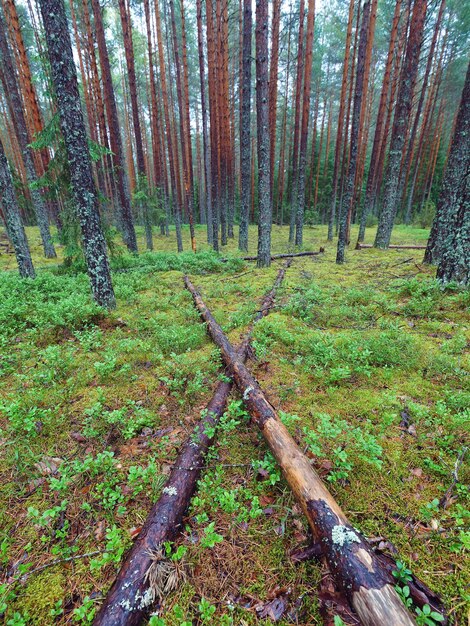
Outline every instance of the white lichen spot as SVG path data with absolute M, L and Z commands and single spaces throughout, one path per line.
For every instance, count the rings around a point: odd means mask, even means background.
M 332 534 L 331 536 L 333 544 L 343 547 L 346 544 L 355 542 L 360 544 L 360 539 L 354 531 L 343 525 L 335 525 L 332 530 Z
M 154 594 L 151 588 L 148 588 L 143 594 L 137 593 L 136 598 L 136 605 L 138 609 L 144 609 L 150 606 L 153 602 L 154 598 Z
M 250 386 L 246 388 L 243 394 L 243 399 L 246 400 L 249 396 L 250 392 L 254 390 L 255 389 L 251 386 Z
M 131 603 L 128 599 L 127 599 L 120 601 L 120 606 L 126 610 L 131 611 L 133 610 L 133 607 Z
M 178 493 L 176 488 L 172 486 L 170 487 L 165 487 L 162 491 L 167 494 L 171 496 L 176 496 L 177 494 Z

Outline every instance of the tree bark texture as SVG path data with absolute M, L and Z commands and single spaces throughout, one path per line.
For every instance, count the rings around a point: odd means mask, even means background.
M 400 167 L 412 106 L 413 95 L 417 74 L 427 7 L 427 0 L 415 0 L 411 21 L 410 29 L 398 92 L 385 177 L 385 185 L 381 211 L 374 246 L 380 248 L 388 248 L 399 201 L 399 181 Z
M 369 169 L 366 186 L 366 190 L 363 208 L 361 213 L 358 242 L 364 241 L 367 218 L 370 213 L 375 202 L 378 158 L 383 135 L 383 128 L 390 83 L 395 47 L 398 34 L 398 26 L 400 18 L 401 0 L 397 0 L 392 23 L 389 46 L 382 85 L 381 93 L 379 103 Z
M 437 278 L 445 284 L 453 281 L 462 285 L 468 285 L 470 281 L 470 64 L 469 64 L 450 149 L 449 156 L 438 202 L 436 215 L 432 229 L 432 233 L 425 257 L 426 262 L 439 262 L 437 273 Z
M 297 197 L 295 198 L 296 214 L 296 223 L 295 242 L 296 246 L 302 246 L 303 240 L 304 209 L 305 207 L 305 187 L 308 133 L 310 112 L 311 80 L 312 68 L 313 46 L 315 11 L 315 0 L 308 0 L 307 33 L 304 66 L 303 98 L 302 119 L 302 123 L 300 137 L 300 143 L 298 169 L 297 192 Z
M 251 199 L 251 155 L 250 134 L 251 122 L 250 118 L 251 110 L 251 79 L 252 57 L 252 0 L 243 0 L 243 41 L 242 64 L 243 69 L 240 99 L 241 106 L 240 127 L 240 183 L 241 187 L 240 210 L 239 247 L 240 251 L 248 251 L 248 228 Z
M 364 82 L 366 52 L 368 43 L 370 15 L 371 4 L 369 0 L 363 5 L 363 11 L 357 63 L 353 110 L 352 114 L 350 144 L 350 149 L 349 162 L 346 181 L 339 218 L 339 228 L 336 263 L 344 263 L 345 249 L 347 241 L 348 221 L 348 215 L 351 209 L 354 195 L 354 189 L 357 164 L 361 109 L 364 92 L 367 92 L 367 86 Z
M 256 29 L 255 33 L 256 45 L 256 84 L 258 159 L 258 207 L 259 211 L 258 232 L 258 267 L 268 267 L 271 262 L 271 243 L 272 207 L 270 185 L 270 153 L 268 87 L 268 0 L 256 0 Z
M 118 205 L 120 213 L 120 220 L 123 231 L 123 238 L 129 252 L 137 252 L 137 243 L 131 205 L 129 180 L 126 167 L 124 165 L 124 154 L 119 120 L 112 78 L 109 56 L 106 42 L 103 22 L 99 0 L 91 0 L 94 19 L 95 31 L 98 48 L 104 95 L 104 101 L 109 129 L 110 144 L 114 169 L 114 175 L 118 198 Z
M 295 237 L 296 213 L 297 192 L 298 184 L 298 162 L 299 140 L 301 113 L 301 105 L 302 83 L 303 74 L 302 70 L 303 66 L 303 44 L 304 24 L 305 0 L 300 0 L 299 13 L 299 24 L 298 41 L 297 58 L 296 79 L 295 100 L 294 125 L 291 170 L 290 211 L 289 234 L 289 243 L 293 245 Z
M 338 118 L 333 171 L 332 190 L 332 196 L 329 214 L 328 225 L 328 241 L 333 241 L 334 227 L 336 217 L 336 205 L 338 189 L 338 183 L 340 170 L 341 152 L 343 141 L 344 114 L 345 110 L 347 85 L 348 71 L 354 11 L 355 0 L 350 0 L 346 38 L 342 80 Z
M 0 75 L 11 117 L 22 155 L 25 170 L 30 189 L 31 197 L 41 237 L 45 258 L 55 258 L 56 254 L 50 232 L 46 205 L 41 190 L 33 185 L 37 182 L 37 174 L 35 168 L 32 150 L 29 146 L 32 139 L 29 135 L 19 88 L 8 39 L 6 23 L 0 7 L 0 60 L 4 69 Z
M 112 285 L 105 241 L 102 230 L 96 190 L 93 178 L 84 121 L 80 103 L 77 78 L 63 0 L 39 0 L 44 26 L 52 77 L 60 119 L 60 123 L 70 167 L 71 183 L 77 213 L 82 233 L 84 254 L 94 298 L 98 304 L 106 308 L 115 308 L 115 298 Z
M 35 272 L 23 224 L 21 220 L 19 208 L 14 189 L 13 181 L 4 150 L 3 144 L 0 138 L 0 194 L 7 234 L 14 249 L 20 275 L 23 278 L 35 278 Z
M 202 23 L 202 0 L 196 0 L 197 14 L 198 52 L 200 80 L 200 91 L 202 119 L 203 149 L 204 177 L 205 187 L 205 198 L 207 231 L 207 240 L 209 244 L 213 244 L 212 211 L 211 178 L 210 145 L 209 144 L 207 114 L 206 91 L 204 56 L 204 45 Z

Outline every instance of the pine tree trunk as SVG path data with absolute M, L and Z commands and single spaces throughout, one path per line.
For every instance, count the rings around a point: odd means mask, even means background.
M 320 135 L 318 151 L 315 170 L 315 178 L 314 195 L 313 210 L 316 210 L 318 195 L 320 173 L 321 157 L 323 146 L 324 133 L 324 129 L 326 113 L 326 98 L 323 103 L 323 110 L 320 131 Z M 312 139 L 312 154 L 313 152 L 313 146 L 316 141 L 316 129 L 314 126 L 314 131 Z M 312 174 L 314 170 L 314 164 L 312 160 Z
M 216 35 L 214 21 L 213 0 L 206 0 L 206 16 L 207 38 L 208 60 L 208 77 L 210 124 L 211 173 L 212 214 L 213 220 L 212 224 L 213 232 L 213 246 L 215 251 L 219 251 L 220 197 L 219 199 L 220 187 L 219 130 L 217 91 L 216 43 Z
M 191 138 L 190 132 L 189 103 L 186 99 L 187 77 L 187 64 L 183 59 L 183 64 L 180 63 L 179 52 L 179 46 L 177 37 L 174 4 L 174 0 L 170 0 L 169 4 L 170 8 L 172 34 L 173 40 L 173 47 L 176 70 L 176 81 L 180 130 L 180 136 L 182 160 L 182 166 L 185 206 L 188 212 L 192 251 L 196 252 L 196 246 L 194 230 L 193 209 L 192 162 L 192 151 L 190 146 Z M 186 79 L 181 74 L 181 68 L 186 74 Z M 184 33 L 184 19 L 182 25 Z M 185 43 L 185 39 L 183 39 L 183 49 Z M 182 82 L 186 82 L 185 87 Z M 181 8 L 183 11 L 183 4 Z
M 242 60 L 243 72 L 240 97 L 241 108 L 240 125 L 240 172 L 241 194 L 239 238 L 239 250 L 248 252 L 248 228 L 251 197 L 251 154 L 250 135 L 251 121 L 250 117 L 251 111 L 251 78 L 252 56 L 252 0 L 244 0 L 243 5 L 243 55 Z
M 285 75 L 285 92 L 283 108 L 282 128 L 280 144 L 279 164 L 277 182 L 277 193 L 275 194 L 273 210 L 275 211 L 276 221 L 279 225 L 283 226 L 283 207 L 284 191 L 285 171 L 286 151 L 287 129 L 287 115 L 290 71 L 291 57 L 290 53 L 291 49 L 292 17 L 292 12 L 290 9 L 289 18 L 288 38 L 287 51 L 287 63 Z
M 258 225 L 258 267 L 268 267 L 271 263 L 271 243 L 272 209 L 270 186 L 270 160 L 268 84 L 268 0 L 256 0 L 256 28 L 255 32 L 256 48 L 256 92 L 257 114 L 258 190 L 258 206 L 259 210 Z
M 124 241 L 130 252 L 137 252 L 137 243 L 131 205 L 129 180 L 124 163 L 124 154 L 119 120 L 112 79 L 111 70 L 99 0 L 91 0 L 94 19 L 95 31 L 98 48 L 104 95 L 104 101 L 110 133 L 110 144 L 113 155 L 114 175 L 118 198 L 118 204 L 120 212 L 120 220 L 123 230 Z
M 7 35 L 7 30 L 3 15 L 0 8 L 0 60 L 3 66 L 3 71 L 0 75 L 11 117 L 22 155 L 26 175 L 29 185 L 33 185 L 37 180 L 32 151 L 29 145 L 31 141 L 28 131 L 19 89 L 17 84 L 16 75 Z M 33 186 L 30 190 L 31 197 L 41 237 L 45 258 L 55 258 L 56 254 L 49 229 L 49 225 L 46 205 L 41 191 Z
M 425 262 L 438 262 L 437 277 L 444 284 L 452 282 L 465 286 L 470 285 L 470 64 L 469 64 L 456 122 L 447 164 L 438 202 L 436 215 L 433 226 L 434 236 L 434 241 L 429 244 L 426 251 Z
M 374 244 L 376 248 L 387 248 L 389 244 L 399 200 L 398 195 L 400 165 L 412 106 L 413 93 L 417 75 L 420 53 L 422 44 L 427 5 L 427 0 L 415 0 L 404 62 L 398 92 L 385 178 L 385 188 L 378 228 Z
M 52 77 L 60 119 L 60 123 L 70 167 L 71 184 L 80 225 L 82 231 L 84 255 L 95 301 L 102 306 L 111 309 L 116 305 L 112 284 L 105 241 L 101 226 L 96 189 L 94 184 L 85 128 L 80 102 L 77 79 L 67 21 L 63 0 L 39 0 L 44 26 Z
M 0 138 L 0 194 L 6 228 L 9 239 L 14 249 L 20 275 L 23 278 L 35 278 L 35 272 L 24 228 L 21 220 L 19 208 L 14 189 L 13 181 L 5 154 L 3 144 Z
M 206 92 L 205 76 L 204 57 L 204 47 L 202 23 L 202 0 L 196 0 L 197 14 L 198 50 L 200 81 L 200 89 L 202 120 L 203 150 L 205 193 L 206 219 L 207 225 L 207 240 L 209 244 L 213 244 L 212 209 L 211 180 L 211 173 L 210 150 L 207 125 L 207 115 Z
M 346 38 L 340 99 L 337 128 L 332 184 L 332 197 L 328 222 L 328 241 L 333 241 L 334 227 L 336 217 L 336 207 L 338 188 L 338 183 L 340 167 L 341 151 L 343 140 L 344 114 L 346 99 L 349 59 L 351 42 L 355 0 L 350 0 Z
M 303 242 L 303 233 L 305 202 L 305 186 L 307 155 L 307 147 L 310 111 L 312 59 L 314 29 L 315 9 L 315 0 L 308 0 L 308 8 L 306 46 L 304 68 L 303 101 L 302 124 L 300 136 L 300 144 L 298 170 L 297 195 L 296 200 L 296 221 L 295 246 L 302 246 Z
M 295 237 L 296 215 L 296 206 L 298 194 L 298 152 L 301 112 L 301 104 L 302 82 L 303 75 L 302 71 L 303 65 L 303 44 L 304 22 L 305 0 L 300 0 L 299 15 L 299 23 L 298 44 L 297 57 L 296 80 L 295 101 L 294 124 L 291 171 L 290 208 L 289 237 L 289 243 L 293 245 Z
M 43 130 L 43 119 L 39 104 L 35 87 L 32 78 L 31 70 L 29 61 L 21 30 L 19 17 L 14 0 L 4 0 L 4 11 L 10 27 L 14 35 L 14 45 L 16 49 L 17 58 L 21 69 L 21 82 L 20 86 L 23 92 L 28 116 L 31 122 L 29 129 L 29 134 L 32 139 Z M 62 229 L 62 223 L 59 212 L 58 201 L 49 199 L 47 203 L 50 208 L 53 219 L 60 233 Z M 50 156 L 48 148 L 44 148 L 40 152 L 39 160 L 41 161 L 41 174 L 47 172 L 50 162 Z
M 185 119 L 185 141 L 186 163 L 185 190 L 187 197 L 188 212 L 190 231 L 192 252 L 196 252 L 196 243 L 194 225 L 194 191 L 193 168 L 190 115 L 189 96 L 189 87 L 186 34 L 184 5 L 183 0 L 180 0 L 182 40 L 183 74 L 184 115 Z
M 354 98 L 351 126 L 349 163 L 339 218 L 339 230 L 336 261 L 339 264 L 344 262 L 345 249 L 347 240 L 347 235 L 348 215 L 351 209 L 354 193 L 354 187 L 356 174 L 362 101 L 365 91 L 367 94 L 367 85 L 364 85 L 365 67 L 366 54 L 368 42 L 371 5 L 370 0 L 367 0 L 363 7 L 362 21 L 358 52 Z
M 377 161 L 383 134 L 383 127 L 389 90 L 395 47 L 398 34 L 398 26 L 400 18 L 401 0 L 397 0 L 395 7 L 390 36 L 390 40 L 379 103 L 373 144 L 370 161 L 370 165 L 367 180 L 364 204 L 361 215 L 358 239 L 358 243 L 364 241 L 367 218 L 375 202 L 377 171 Z
M 126 5 L 126 0 L 118 0 L 121 22 L 129 88 L 133 126 L 136 149 L 138 182 L 137 187 L 140 192 L 147 193 L 147 180 L 146 169 L 138 102 L 132 31 L 129 8 Z M 147 201 L 144 201 L 141 207 L 142 209 L 147 249 L 153 250 L 153 245 L 152 228 Z
M 270 166 L 271 196 L 273 199 L 274 177 L 274 172 L 276 137 L 277 105 L 278 81 L 279 47 L 280 14 L 281 4 L 281 0 L 273 0 L 272 30 L 271 51 L 271 59 L 269 81 L 269 118 L 270 140 Z
M 160 83 L 163 102 L 163 109 L 167 143 L 169 167 L 170 181 L 172 192 L 172 198 L 175 205 L 174 217 L 178 252 L 183 252 L 181 232 L 181 208 L 178 191 L 178 182 L 179 174 L 177 166 L 177 157 L 173 140 L 168 90 L 167 86 L 166 71 L 164 56 L 163 39 L 161 23 L 161 17 L 159 4 L 159 0 L 155 0 L 155 18 L 156 24 Z M 167 200 L 169 208 L 171 203 Z
M 438 37 L 446 3 L 446 0 L 441 0 L 438 14 L 434 28 L 432 41 L 430 46 L 425 70 L 420 91 L 420 96 L 414 119 L 413 125 L 408 144 L 408 147 L 403 167 L 403 174 L 399 189 L 401 201 L 403 202 L 403 196 L 406 195 L 406 190 L 409 178 L 414 151 L 414 147 L 422 111 L 427 91 L 429 77 L 434 59 L 434 55 Z M 405 223 L 409 223 L 411 215 L 407 210 L 405 213 Z

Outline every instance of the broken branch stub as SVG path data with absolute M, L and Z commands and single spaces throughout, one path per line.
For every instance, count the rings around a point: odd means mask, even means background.
M 153 604 L 175 588 L 178 582 L 178 572 L 174 563 L 165 556 L 164 543 L 173 539 L 179 531 L 186 510 L 196 487 L 207 451 L 214 438 L 213 431 L 226 409 L 228 397 L 232 388 L 232 381 L 221 381 L 218 385 L 214 394 L 207 406 L 202 418 L 184 444 L 159 498 L 152 508 L 141 531 L 124 560 L 120 570 L 104 601 L 94 621 L 94 626 L 136 626 L 142 623 Z M 271 291 L 263 298 L 260 308 L 240 345 L 237 350 L 237 357 L 242 361 L 247 358 L 253 325 L 260 319 L 268 314 L 273 306 L 276 292 L 282 282 L 286 270 L 291 263 L 290 258 L 279 271 Z
M 302 508 L 311 528 L 314 539 L 327 563 L 337 585 L 344 593 L 364 626 L 390 625 L 399 626 L 413 626 L 417 623 L 404 606 L 394 587 L 393 575 L 384 566 L 364 537 L 351 525 L 340 507 L 329 492 L 307 458 L 301 451 L 281 421 L 253 376 L 243 363 L 189 279 L 185 276 L 185 284 L 193 296 L 194 302 L 206 324 L 210 335 L 221 351 L 224 362 L 243 396 L 247 408 L 253 420 L 257 425 L 281 468 L 285 478 Z

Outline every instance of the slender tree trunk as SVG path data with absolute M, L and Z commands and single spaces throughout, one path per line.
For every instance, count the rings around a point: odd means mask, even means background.
M 329 111 L 327 129 L 327 134 L 325 156 L 324 162 L 323 177 L 323 183 L 325 189 L 327 186 L 327 182 L 329 166 L 329 162 L 331 139 L 332 115 L 332 99 L 330 100 Z M 321 223 L 324 224 L 326 223 L 326 205 L 324 201 L 322 202 L 321 217 Z
M 370 166 L 367 179 L 364 204 L 361 215 L 358 239 L 358 243 L 364 241 L 367 218 L 375 202 L 375 198 L 377 191 L 376 183 L 377 177 L 377 162 L 383 135 L 383 127 L 389 90 L 395 47 L 398 34 L 398 26 L 400 18 L 401 0 L 397 0 L 395 7 L 390 36 L 390 40 L 378 109 L 374 138 L 370 162 Z
M 271 263 L 271 244 L 272 210 L 270 183 L 270 147 L 269 143 L 268 64 L 268 0 L 256 0 L 256 29 L 255 33 L 256 45 L 256 92 L 257 114 L 258 171 L 258 205 L 259 209 L 258 226 L 258 267 L 268 267 Z
M 370 23 L 371 7 L 370 0 L 367 0 L 363 7 L 362 23 L 359 43 L 353 108 L 351 124 L 350 147 L 349 163 L 339 219 L 339 232 L 337 250 L 336 263 L 344 263 L 345 248 L 347 240 L 347 233 L 348 215 L 350 211 L 354 194 L 354 186 L 356 174 L 362 100 L 364 95 L 364 91 L 367 92 L 367 87 L 364 83 L 366 53 L 368 42 L 368 32 Z
M 308 9 L 306 47 L 304 69 L 303 100 L 302 125 L 301 129 L 298 171 L 297 193 L 296 208 L 296 225 L 295 242 L 296 246 L 302 246 L 303 242 L 303 233 L 305 202 L 305 186 L 307 155 L 307 147 L 310 111 L 312 59 L 315 11 L 315 0 L 308 0 Z
M 56 95 L 61 127 L 70 166 L 71 182 L 77 212 L 82 231 L 84 254 L 95 302 L 106 308 L 114 308 L 116 304 L 111 279 L 105 241 L 101 226 L 96 189 L 94 184 L 84 122 L 79 98 L 78 85 L 67 21 L 63 0 L 39 0 L 44 26 L 53 83 Z
M 296 215 L 296 206 L 298 194 L 298 152 L 301 112 L 301 104 L 302 82 L 303 75 L 302 71 L 303 65 L 303 44 L 304 24 L 305 0 L 300 0 L 299 15 L 299 23 L 298 44 L 297 57 L 296 80 L 295 101 L 294 126 L 291 171 L 290 210 L 289 237 L 289 243 L 293 245 L 295 237 Z
M 56 254 L 49 229 L 47 209 L 42 193 L 35 185 L 37 178 L 32 151 L 30 147 L 31 138 L 28 132 L 23 106 L 16 78 L 16 74 L 8 40 L 6 24 L 0 8 L 0 59 L 3 69 L 0 75 L 11 117 L 22 155 L 25 170 L 30 189 L 31 197 L 41 237 L 45 258 L 55 258 Z
M 177 166 L 177 155 L 175 151 L 176 146 L 173 142 L 169 100 L 166 76 L 166 72 L 164 56 L 163 39 L 161 24 L 161 17 L 159 5 L 159 0 L 155 0 L 155 11 L 159 65 L 159 72 L 163 103 L 164 116 L 166 132 L 170 177 L 173 199 L 175 206 L 174 214 L 175 220 L 175 226 L 178 252 L 182 252 L 183 248 L 181 230 L 181 205 L 179 200 L 178 187 L 178 182 L 179 174 Z
M 193 205 L 192 164 L 192 151 L 190 147 L 191 137 L 190 133 L 189 102 L 185 101 L 186 91 L 187 85 L 187 63 L 183 54 L 183 64 L 180 63 L 174 6 L 174 0 L 169 1 L 170 8 L 173 43 L 176 71 L 176 79 L 178 106 L 180 125 L 180 136 L 182 160 L 182 168 L 185 203 L 188 213 L 190 227 L 191 245 L 194 253 L 196 250 L 196 246 L 194 230 Z M 181 77 L 181 67 L 183 67 L 183 73 L 186 72 L 186 77 Z M 182 21 L 183 33 L 184 31 L 184 17 Z M 184 34 L 183 47 L 185 47 L 185 36 Z
M 202 23 L 202 0 L 196 0 L 197 14 L 198 50 L 200 81 L 200 90 L 202 118 L 203 150 L 205 193 L 206 219 L 207 223 L 207 240 L 209 244 L 213 244 L 212 209 L 211 178 L 211 166 L 209 150 L 210 150 L 207 126 L 207 115 L 206 92 L 205 76 L 204 57 L 204 47 Z
M 389 97 L 386 107 L 386 116 L 383 134 L 379 150 L 379 155 L 377 160 L 376 183 L 376 193 L 374 197 L 374 208 L 376 206 L 382 185 L 385 159 L 389 142 L 390 129 L 392 122 L 392 116 L 396 102 L 396 98 L 401 70 L 403 63 L 403 53 L 405 48 L 410 16 L 410 8 L 411 4 L 408 0 L 405 6 L 405 10 L 399 35 Z
M 0 138 L 0 194 L 2 205 L 4 218 L 8 237 L 14 249 L 20 275 L 23 278 L 35 278 L 35 272 L 23 224 L 21 220 L 19 208 L 14 189 L 13 181 L 5 154 L 3 144 Z
M 314 195 L 313 210 L 316 210 L 318 195 L 320 173 L 321 157 L 323 147 L 324 131 L 326 112 L 327 107 L 326 98 L 324 99 L 323 106 L 322 120 L 321 122 L 320 135 L 318 152 L 316 164 Z M 313 132 L 312 142 L 314 145 L 316 138 L 316 132 Z M 312 161 L 312 172 L 313 170 L 313 163 Z
M 29 61 L 21 30 L 19 18 L 14 0 L 4 0 L 4 9 L 6 17 L 13 35 L 13 39 L 19 66 L 21 78 L 20 86 L 23 93 L 27 111 L 26 112 L 30 121 L 29 134 L 32 139 L 43 130 L 43 119 L 39 104 L 35 87 L 32 78 L 31 70 Z M 46 203 L 49 205 L 53 219 L 59 231 L 59 233 L 62 229 L 62 224 L 59 212 L 58 204 L 56 199 L 51 199 Z M 40 150 L 39 159 L 41 163 L 41 174 L 47 172 L 50 164 L 50 156 L 48 148 Z
M 211 166 L 211 184 L 213 228 L 213 244 L 214 250 L 219 251 L 220 199 L 219 196 L 220 191 L 219 130 L 217 91 L 216 40 L 216 36 L 214 20 L 213 0 L 206 0 L 206 15 L 207 37 L 208 61 L 208 90 L 209 96 L 210 130 Z
M 379 248 L 387 248 L 389 244 L 398 202 L 399 172 L 403 148 L 412 105 L 412 99 L 418 68 L 419 58 L 422 44 L 423 32 L 427 6 L 427 0 L 415 0 L 406 51 L 398 93 L 393 125 L 386 172 L 385 177 L 385 187 L 380 218 L 374 245 Z
M 138 188 L 140 192 L 147 193 L 147 177 L 141 127 L 139 115 L 139 108 L 137 96 L 137 90 L 134 55 L 132 31 L 129 9 L 126 5 L 126 0 L 118 0 L 122 30 L 130 97 L 133 126 L 136 149 L 138 181 Z M 144 200 L 141 207 L 142 209 L 147 249 L 153 250 L 152 226 L 148 206 L 148 202 Z
M 273 199 L 274 177 L 274 172 L 276 137 L 277 105 L 278 81 L 279 49 L 280 14 L 281 4 L 281 0 L 273 0 L 272 30 L 271 51 L 271 59 L 269 81 L 269 119 L 270 141 L 270 168 L 271 196 Z
M 194 225 L 194 194 L 193 165 L 191 135 L 190 110 L 189 101 L 189 84 L 188 73 L 187 50 L 186 36 L 185 17 L 183 0 L 180 0 L 182 38 L 183 76 L 184 101 L 185 133 L 186 173 L 184 178 L 185 184 L 185 191 L 187 198 L 188 212 L 192 252 L 196 252 L 196 243 Z
M 288 44 L 287 47 L 287 58 L 285 90 L 281 139 L 280 144 L 280 149 L 278 173 L 277 186 L 277 192 L 275 196 L 275 201 L 274 208 L 276 217 L 276 221 L 279 225 L 283 226 L 283 209 L 284 191 L 285 171 L 286 151 L 287 129 L 287 115 L 290 71 L 291 53 L 290 55 L 291 47 L 292 19 L 292 2 L 291 4 L 289 14 Z
M 243 0 L 243 49 L 242 58 L 243 72 L 240 97 L 241 108 L 240 125 L 240 173 L 241 195 L 239 241 L 239 250 L 248 251 L 248 228 L 251 194 L 251 148 L 250 144 L 251 110 L 251 78 L 252 56 L 252 0 Z
M 434 28 L 433 35 L 428 55 L 425 72 L 422 81 L 419 99 L 409 140 L 405 159 L 403 167 L 403 174 L 399 189 L 400 193 L 400 197 L 403 203 L 403 197 L 406 192 L 414 151 L 414 147 L 422 111 L 427 91 L 428 82 L 434 58 L 434 55 L 446 3 L 446 0 L 441 0 L 438 14 Z M 409 223 L 411 214 L 405 211 L 405 223 Z
M 332 183 L 332 197 L 328 222 L 328 241 L 333 241 L 334 227 L 336 216 L 336 207 L 341 154 L 341 150 L 343 141 L 344 113 L 345 109 L 349 60 L 354 12 L 355 0 L 350 0 L 346 37 L 341 90 L 338 118 Z
M 110 143 L 114 168 L 114 175 L 118 197 L 118 204 L 121 215 L 120 220 L 123 230 L 123 238 L 130 252 L 137 252 L 137 243 L 132 212 L 129 181 L 126 169 L 124 165 L 124 154 L 118 114 L 112 79 L 111 69 L 105 36 L 99 0 L 91 0 L 100 62 L 101 74 L 104 92 L 104 100 L 109 128 Z

